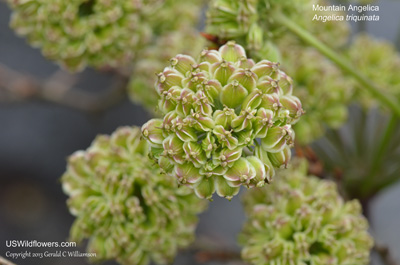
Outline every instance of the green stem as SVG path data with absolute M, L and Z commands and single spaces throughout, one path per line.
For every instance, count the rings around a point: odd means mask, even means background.
M 326 45 L 320 41 L 307 31 L 302 28 L 297 24 L 282 14 L 278 12 L 274 15 L 275 20 L 282 25 L 286 27 L 304 41 L 318 50 L 324 55 L 335 63 L 339 67 L 345 72 L 352 76 L 366 89 L 376 98 L 392 110 L 396 115 L 400 117 L 400 104 L 392 97 L 390 97 L 381 92 L 379 88 L 368 78 L 358 71 L 348 62 L 346 58 L 337 53 Z
M 380 141 L 378 149 L 374 155 L 373 163 L 371 167 L 370 174 L 365 178 L 365 182 L 362 189 L 362 193 L 367 196 L 371 189 L 376 190 L 379 186 L 374 180 L 374 178 L 378 172 L 384 158 L 384 154 L 388 147 L 391 139 L 396 130 L 396 126 L 398 119 L 396 115 L 392 114 L 388 122 L 384 132 L 383 136 Z
M 387 148 L 392 137 L 396 130 L 396 126 L 398 119 L 395 115 L 392 114 L 389 121 L 388 121 L 384 134 L 380 143 L 378 151 L 375 158 L 382 159 L 383 155 Z M 374 163 L 372 170 L 376 170 L 376 164 L 378 163 Z

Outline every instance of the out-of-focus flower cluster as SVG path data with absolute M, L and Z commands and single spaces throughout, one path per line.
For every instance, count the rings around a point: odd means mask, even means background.
M 186 28 L 190 28 L 192 30 L 197 28 L 200 22 L 201 17 L 204 6 L 209 0 L 162 0 L 164 4 L 161 8 L 157 9 L 157 13 L 154 13 L 154 16 L 148 18 L 152 25 L 154 31 L 157 36 L 175 31 L 179 31 Z
M 71 239 L 79 242 L 86 238 L 89 239 L 88 251 L 97 253 L 95 260 L 115 259 L 122 264 L 134 264 L 143 265 L 148 264 L 151 259 L 158 264 L 168 264 L 174 257 L 178 248 L 186 246 L 192 241 L 197 221 L 196 214 L 202 211 L 206 206 L 204 201 L 198 199 L 188 187 L 179 187 L 174 178 L 160 174 L 159 170 L 148 157 L 148 144 L 140 139 L 140 128 L 122 127 L 110 136 L 102 135 L 97 137 L 90 147 L 85 151 L 77 151 L 69 158 L 67 170 L 62 178 L 64 192 L 69 195 L 68 205 L 71 213 L 77 217 L 71 229 Z
M 81 0 L 71 1 L 53 0 L 41 1 L 37 0 L 21 1 L 13 1 L 8 1 L 14 11 L 12 16 L 11 25 L 19 35 L 26 36 L 33 46 L 41 48 L 44 56 L 60 63 L 65 67 L 72 70 L 81 70 L 88 64 L 97 67 L 105 65 L 116 65 L 131 59 L 135 49 L 146 43 L 151 39 L 152 31 L 151 27 L 142 20 L 146 16 L 152 16 L 154 9 L 151 4 L 160 1 L 139 1 Z
M 131 62 L 135 55 L 155 41 L 156 37 L 172 30 L 178 30 L 181 25 L 196 25 L 202 0 L 185 1 L 177 0 L 137 0 L 133 1 L 125 0 L 118 1 L 112 0 L 76 0 L 72 1 L 52 0 L 8 0 L 13 11 L 11 25 L 19 35 L 26 36 L 28 40 L 33 46 L 41 48 L 44 56 L 59 63 L 64 67 L 72 71 L 78 71 L 87 66 L 99 67 L 106 66 L 117 67 Z M 192 3 L 192 8 L 186 8 Z
M 359 34 L 353 41 L 349 47 L 347 54 L 348 57 L 360 71 L 368 76 L 372 80 L 378 84 L 380 88 L 384 89 L 384 92 L 394 96 L 400 100 L 400 55 L 393 44 L 389 41 L 379 40 L 364 34 Z M 362 88 L 357 90 L 359 92 L 355 94 L 355 99 L 362 102 L 364 106 L 371 107 L 369 106 L 377 104 L 376 99 L 371 96 L 371 95 Z
M 332 264 L 341 265 L 349 264 L 356 265 L 367 265 L 369 260 L 369 252 L 373 244 L 372 237 L 367 233 L 368 223 L 361 213 L 361 204 L 356 200 L 346 202 L 339 196 L 336 186 L 333 182 L 318 179 L 313 176 L 307 176 L 307 161 L 297 160 L 291 163 L 292 168 L 279 173 L 272 184 L 268 188 L 254 189 L 248 191 L 244 198 L 244 203 L 249 219 L 244 225 L 242 233 L 239 239 L 243 246 L 242 255 L 243 259 L 255 265 L 296 264 L 303 265 L 307 264 L 322 265 Z
M 142 133 L 151 145 L 151 154 L 166 174 L 178 177 L 179 182 L 194 188 L 197 195 L 202 198 L 210 198 L 215 191 L 222 197 L 230 198 L 237 194 L 241 185 L 249 187 L 262 186 L 274 176 L 274 168 L 286 166 L 291 156 L 290 148 L 294 140 L 294 133 L 291 127 L 303 113 L 300 100 L 292 94 L 292 79 L 279 69 L 279 64 L 265 60 L 256 63 L 247 57 L 243 47 L 230 41 L 218 50 L 204 50 L 197 61 L 188 55 L 178 55 L 171 59 L 170 66 L 158 75 L 156 89 L 161 98 L 158 105 L 164 119 L 153 119 L 142 126 Z

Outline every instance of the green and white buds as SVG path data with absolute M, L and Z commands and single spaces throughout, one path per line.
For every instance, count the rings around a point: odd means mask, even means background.
M 248 215 L 248 219 L 239 238 L 239 242 L 243 245 L 242 258 L 252 264 L 257 265 L 266 265 L 289 264 L 304 265 L 308 264 L 317 265 L 366 265 L 369 261 L 369 252 L 373 244 L 373 240 L 367 231 L 368 223 L 361 213 L 361 206 L 357 200 L 346 202 L 339 196 L 335 183 L 325 180 L 321 180 L 313 176 L 307 176 L 307 165 L 305 160 L 296 160 L 291 163 L 292 168 L 280 172 L 274 182 L 267 188 L 249 190 L 244 197 L 244 205 Z
M 97 253 L 95 260 L 101 260 L 116 259 L 120 264 L 139 265 L 146 265 L 151 260 L 158 264 L 169 264 L 176 254 L 178 249 L 186 246 L 192 241 L 197 221 L 196 214 L 202 211 L 206 206 L 205 201 L 198 199 L 189 188 L 183 186 L 179 187 L 175 180 L 169 176 L 161 175 L 158 168 L 147 156 L 148 148 L 146 141 L 140 141 L 140 132 L 139 128 L 121 127 L 110 136 L 102 135 L 97 137 L 90 147 L 85 151 L 78 151 L 69 157 L 67 170 L 62 178 L 63 188 L 66 194 L 70 196 L 68 203 L 70 212 L 77 217 L 71 229 L 71 239 L 79 242 L 86 238 L 89 239 L 88 251 Z
M 178 55 L 170 60 L 170 65 L 157 75 L 156 90 L 160 97 L 158 106 L 164 119 L 153 119 L 142 126 L 142 133 L 152 147 L 150 153 L 167 175 L 176 176 L 180 183 L 194 188 L 197 195 L 202 198 L 210 198 L 216 190 L 218 195 L 229 199 L 237 194 L 241 185 L 249 187 L 262 186 L 270 181 L 274 174 L 274 168 L 285 167 L 290 159 L 290 148 L 294 140 L 294 134 L 291 125 L 298 121 L 303 112 L 299 99 L 292 95 L 292 79 L 279 69 L 279 64 L 265 60 L 256 63 L 247 57 L 243 47 L 233 42 L 229 42 L 218 50 L 204 50 L 197 61 L 188 55 Z

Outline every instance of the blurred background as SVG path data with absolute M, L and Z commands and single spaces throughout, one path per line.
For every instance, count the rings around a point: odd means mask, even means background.
M 110 94 L 109 90 L 116 81 L 111 73 L 102 73 L 89 69 L 76 76 L 60 72 L 58 66 L 42 57 L 39 50 L 31 48 L 22 38 L 17 37 L 8 26 L 10 11 L 5 3 L 0 2 L 0 255 L 4 256 L 7 249 L 4 241 L 15 239 L 45 241 L 66 241 L 73 218 L 69 213 L 65 203 L 67 197 L 62 192 L 59 179 L 65 169 L 67 156 L 79 149 L 86 149 L 97 134 L 109 134 L 122 125 L 141 125 L 151 117 L 147 112 L 138 105 L 133 104 L 123 93 Z M 221 248 L 234 251 L 239 249 L 236 243 L 236 237 L 245 218 L 240 204 L 240 200 L 237 196 L 230 202 L 217 196 L 206 212 L 201 215 L 197 233 L 204 241 L 217 245 Z M 389 246 L 394 257 L 400 261 L 400 183 L 392 186 L 374 198 L 370 211 L 370 220 L 374 230 L 374 236 L 385 245 Z M 29 96 L 32 91 L 25 76 L 31 76 L 37 80 L 62 79 L 76 87 L 77 102 L 92 99 L 93 103 L 85 111 L 60 104 L 53 103 Z M 362 26 L 353 24 L 353 33 L 363 28 L 374 36 L 396 42 L 398 49 L 400 45 L 400 1 L 383 0 L 376 3 L 380 6 L 380 22 L 367 23 Z M 20 93 L 28 95 L 29 100 L 4 96 L 2 84 L 10 74 L 22 74 L 21 83 L 17 85 Z M 84 258 L 48 258 L 41 260 L 36 259 L 16 260 L 16 264 L 88 264 Z M 179 255 L 174 264 L 197 264 L 190 253 Z M 52 86 L 52 82 L 44 84 L 54 89 L 51 97 L 55 99 L 64 92 L 63 87 Z M 372 264 L 381 264 L 378 258 L 374 257 Z M 102 104 L 102 99 L 110 97 L 106 104 Z M 206 264 L 224 264 L 207 262 Z

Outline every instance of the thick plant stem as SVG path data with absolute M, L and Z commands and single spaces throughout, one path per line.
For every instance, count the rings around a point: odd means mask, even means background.
M 398 116 L 400 117 L 400 104 L 395 100 L 387 95 L 381 92 L 379 88 L 368 78 L 358 71 L 348 62 L 348 60 L 336 52 L 320 41 L 307 31 L 302 28 L 297 24 L 279 12 L 274 15 L 274 19 L 280 24 L 286 27 L 304 41 L 315 48 L 324 55 L 332 61 L 345 72 L 353 77 L 366 89 L 375 97 L 394 112 Z

